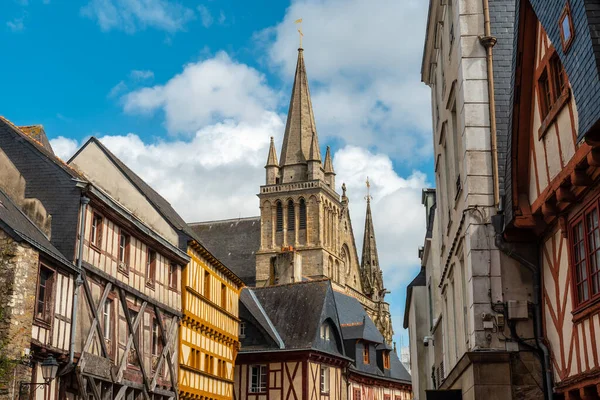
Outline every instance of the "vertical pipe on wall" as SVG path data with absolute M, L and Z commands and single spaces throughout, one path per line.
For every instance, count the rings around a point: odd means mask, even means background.
M 484 36 L 479 37 L 480 42 L 486 49 L 487 73 L 489 104 L 489 111 L 492 161 L 494 194 L 494 204 L 497 210 L 499 206 L 499 181 L 498 162 L 497 139 L 495 104 L 495 96 L 493 70 L 493 48 L 497 40 L 491 33 L 491 27 L 489 9 L 489 0 L 483 0 L 484 28 Z
M 73 305 L 71 323 L 71 331 L 69 355 L 69 363 L 72 364 L 74 359 L 75 333 L 77 323 L 78 307 L 78 300 L 80 288 L 83 282 L 81 274 L 82 266 L 83 240 L 85 233 L 85 217 L 87 206 L 90 200 L 88 197 L 82 195 L 81 200 L 80 214 L 79 231 L 79 238 L 77 256 L 77 263 L 78 273 L 75 284 L 73 298 Z

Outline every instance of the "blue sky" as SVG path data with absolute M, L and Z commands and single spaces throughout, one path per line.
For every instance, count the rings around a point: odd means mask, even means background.
M 408 342 L 402 328 L 405 287 L 418 270 L 417 248 L 423 243 L 425 218 L 420 201 L 420 188 L 433 184 L 430 125 L 429 89 L 420 82 L 420 64 L 427 4 L 419 0 L 337 0 L 253 1 L 87 0 L 79 2 L 60 0 L 4 0 L 0 24 L 0 48 L 5 60 L 0 66 L 4 96 L 0 97 L 0 113 L 18 125 L 43 124 L 57 153 L 66 159 L 88 136 L 95 135 L 164 195 L 190 221 L 258 215 L 258 204 L 255 194 L 263 182 L 269 135 L 281 142 L 298 48 L 296 18 L 303 18 L 305 56 L 322 152 L 327 144 L 332 147 L 338 183 L 347 182 L 354 229 L 360 253 L 364 220 L 365 177 L 371 177 L 376 236 L 393 315 L 397 341 Z

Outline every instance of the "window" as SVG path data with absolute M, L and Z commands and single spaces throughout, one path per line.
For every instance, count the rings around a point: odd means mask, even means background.
M 146 284 L 152 287 L 153 287 L 155 282 L 156 262 L 156 252 L 150 249 L 147 250 L 146 275 Z
M 128 273 L 129 256 L 130 250 L 130 237 L 131 236 L 127 235 L 121 228 L 119 236 L 119 253 L 118 257 L 119 263 L 119 268 Z
M 290 201 L 289 199 L 288 204 L 287 227 L 288 231 L 294 231 L 295 229 L 295 214 L 294 203 L 291 199 Z
M 304 199 L 300 199 L 299 206 L 299 229 L 306 229 L 306 203 Z
M 97 247 L 101 247 L 102 233 L 103 219 L 99 214 L 94 213 L 93 215 L 91 228 L 90 235 L 90 243 Z
M 226 285 L 222 283 L 221 286 L 221 307 L 225 309 L 227 309 L 227 289 Z
M 245 334 L 246 326 L 245 322 L 240 322 L 239 327 L 239 337 L 241 338 L 245 338 Z
M 383 354 L 383 363 L 384 369 L 390 369 L 390 352 L 388 351 L 384 351 Z
M 428 294 L 429 316 L 430 330 L 434 329 L 433 328 L 433 302 L 431 285 L 430 283 L 428 286 Z
M 106 341 L 110 343 L 112 340 L 112 330 L 113 332 L 112 323 L 112 316 L 113 302 L 111 299 L 107 299 L 104 304 L 103 313 L 103 334 Z
M 540 138 L 552 121 L 556 116 L 558 112 L 566 102 L 567 98 L 564 93 L 568 86 L 566 76 L 560 59 L 554 50 L 551 48 L 552 55 L 548 59 L 547 63 L 543 63 L 537 68 L 541 69 L 537 84 L 542 124 L 540 131 Z
M 567 52 L 574 38 L 574 30 L 572 18 L 570 10 L 569 2 L 568 1 L 563 11 L 559 20 L 560 33 L 562 46 L 564 52 Z
M 320 330 L 320 336 L 322 340 L 329 341 L 330 339 L 330 329 L 331 329 L 328 323 L 326 322 L 322 324 Z
M 48 323 L 50 323 L 52 314 L 51 300 L 53 283 L 54 272 L 50 269 L 41 264 L 38 282 L 36 308 L 36 318 L 41 321 Z
M 177 289 L 177 264 L 173 262 L 170 262 L 169 265 L 168 277 L 169 283 L 169 287 L 172 289 Z
M 460 164 L 463 157 L 463 153 L 461 136 L 461 132 L 459 132 L 457 121 L 456 104 L 456 100 L 455 100 L 451 110 L 451 125 L 453 145 L 454 155 L 454 172 L 455 190 L 454 195 L 455 201 L 459 195 L 462 188 L 462 185 L 460 173 L 461 166 Z
M 210 356 L 207 354 L 205 354 L 204 361 L 204 372 L 210 373 L 211 371 L 210 360 Z
M 357 388 L 356 387 L 353 391 L 353 400 L 361 400 L 361 389 Z
M 250 393 L 261 393 L 266 392 L 267 386 L 267 365 L 252 365 L 251 367 Z
M 276 231 L 279 232 L 283 231 L 283 208 L 281 202 L 277 202 L 276 207 Z
M 363 342 L 363 363 L 366 365 L 370 364 L 370 357 L 369 348 L 369 344 L 365 342 Z
M 129 352 L 128 357 L 128 364 L 135 366 L 139 366 L 139 359 L 134 346 L 132 346 Z M 140 326 L 143 322 L 141 321 L 137 328 L 137 331 L 133 333 L 134 338 L 137 334 L 138 343 L 142 352 L 144 351 L 141 349 L 143 342 L 142 344 L 141 334 L 142 330 Z M 136 319 L 138 315 L 138 312 L 130 309 L 129 311 L 132 325 L 134 324 Z
M 211 281 L 210 272 L 206 271 L 205 270 L 204 277 L 204 297 L 208 299 L 210 299 L 210 287 Z
M 577 300 L 577 305 L 582 305 L 593 299 L 600 297 L 600 238 L 598 198 L 593 203 L 572 225 L 570 232 L 570 238 L 572 253 L 571 255 L 573 268 L 575 289 Z
M 329 368 L 324 366 L 321 366 L 320 371 L 320 388 L 321 394 L 329 395 L 329 381 L 330 377 L 329 372 Z

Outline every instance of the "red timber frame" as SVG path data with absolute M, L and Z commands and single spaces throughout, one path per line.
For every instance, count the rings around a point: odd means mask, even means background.
M 237 393 L 244 394 L 244 398 L 248 400 L 248 396 L 264 396 L 269 400 L 269 392 L 273 390 L 280 390 L 280 400 L 316 400 L 320 398 L 320 377 L 317 369 L 316 376 L 309 371 L 309 362 L 345 369 L 351 361 L 345 358 L 332 356 L 317 352 L 300 350 L 287 352 L 238 353 L 235 365 L 247 367 L 239 372 L 246 374 L 246 387 L 242 387 L 242 379 L 236 382 L 237 388 Z M 266 392 L 255 393 L 249 391 L 250 373 L 250 366 L 257 364 L 267 365 L 267 385 Z M 284 393 L 283 379 L 293 382 L 299 373 L 302 377 L 302 393 L 298 393 L 293 385 L 289 385 L 288 390 Z M 281 387 L 272 387 L 271 374 L 282 374 Z M 341 399 L 343 388 L 340 381 L 339 389 L 330 384 L 330 391 L 337 390 L 337 399 Z M 281 369 L 269 369 L 271 363 L 281 363 Z M 309 379 L 313 380 L 313 392 L 308 394 L 309 386 Z M 291 368 L 285 363 L 297 363 L 295 367 Z M 238 400 L 234 395 L 234 400 Z

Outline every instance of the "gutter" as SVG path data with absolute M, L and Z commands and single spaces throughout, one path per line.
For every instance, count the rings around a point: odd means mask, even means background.
M 484 28 L 484 36 L 479 37 L 480 43 L 486 48 L 486 52 L 488 85 L 489 107 L 490 130 L 493 174 L 494 194 L 494 204 L 497 210 L 499 206 L 499 181 L 498 162 L 497 139 L 497 131 L 495 109 L 495 95 L 493 69 L 493 48 L 497 41 L 496 37 L 492 36 L 489 9 L 489 0 L 483 0 Z
M 493 217 L 493 224 L 496 232 L 495 237 L 495 244 L 497 248 L 505 254 L 513 259 L 532 273 L 534 282 L 533 287 L 534 334 L 538 352 L 541 353 L 541 362 L 544 391 L 544 399 L 549 400 L 553 398 L 553 378 L 551 370 L 551 363 L 549 350 L 542 340 L 542 318 L 541 291 L 541 281 L 540 266 L 531 262 L 517 252 L 513 246 L 505 241 L 501 231 L 504 224 L 504 218 L 503 214 L 499 214 Z M 511 332 L 517 339 L 520 343 L 532 347 L 522 342 L 516 335 L 516 330 L 511 326 Z
M 78 305 L 78 300 L 80 288 L 83 283 L 81 272 L 82 270 L 83 240 L 85 233 L 85 217 L 87 205 L 90 201 L 90 199 L 84 195 L 81 199 L 79 231 L 79 240 L 77 254 L 77 267 L 78 273 L 75 284 L 73 299 L 73 308 L 71 322 L 71 332 L 69 356 L 69 364 L 72 365 L 74 360 L 75 330 L 77 325 Z

